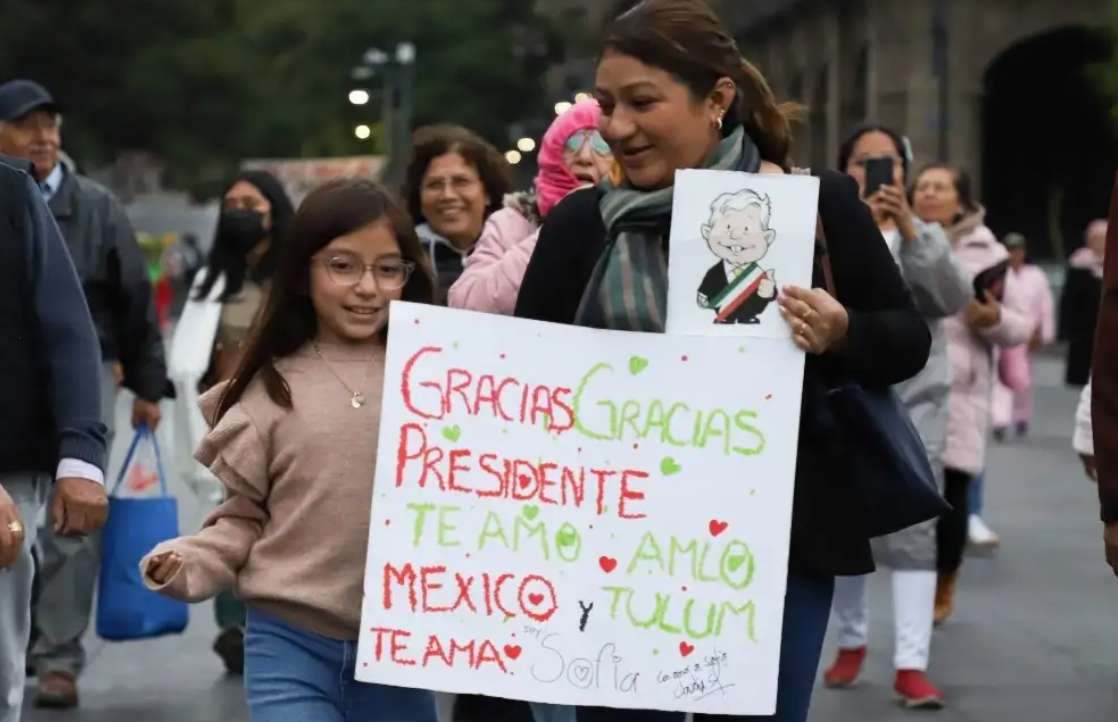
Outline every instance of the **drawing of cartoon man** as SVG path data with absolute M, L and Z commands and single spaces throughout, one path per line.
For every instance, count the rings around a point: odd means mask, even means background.
M 774 272 L 760 267 L 757 262 L 764 257 L 777 234 L 770 226 L 772 207 L 770 197 L 750 189 L 744 189 L 733 193 L 720 194 L 712 203 L 710 220 L 700 230 L 712 253 L 720 259 L 705 275 L 698 290 L 698 306 L 716 311 L 715 324 L 757 324 L 762 313 L 775 298 L 777 291 Z

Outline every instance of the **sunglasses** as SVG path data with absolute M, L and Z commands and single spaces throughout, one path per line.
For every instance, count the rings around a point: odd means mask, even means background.
M 596 154 L 603 157 L 612 156 L 612 150 L 599 131 L 587 129 L 585 130 L 577 131 L 568 138 L 565 144 L 565 150 L 575 154 L 580 153 L 588 142 L 592 150 Z

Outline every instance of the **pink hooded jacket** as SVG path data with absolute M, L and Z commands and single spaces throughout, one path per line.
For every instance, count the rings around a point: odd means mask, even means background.
M 539 172 L 535 178 L 537 214 L 527 213 L 519 207 L 516 195 L 506 198 L 505 207 L 492 214 L 486 222 L 475 248 L 464 263 L 464 271 L 449 291 L 448 302 L 451 307 L 508 315 L 513 314 L 520 285 L 538 238 L 538 221 L 533 217 L 545 218 L 552 208 L 569 193 L 580 186 L 580 182 L 569 170 L 563 160 L 564 145 L 571 135 L 581 130 L 597 128 L 600 111 L 596 101 L 585 101 L 576 104 L 553 122 L 541 141 L 538 160 Z
M 994 347 L 1009 347 L 1027 342 L 1033 333 L 1036 323 L 1012 274 L 1007 274 L 1000 323 L 990 328 L 975 332 L 966 324 L 964 312 L 944 320 L 952 377 L 949 403 L 946 448 L 944 460 L 945 467 L 977 475 L 984 467 L 995 366 Z M 980 272 L 1008 257 L 1008 252 L 984 223 L 984 210 L 980 209 L 963 219 L 948 231 L 959 266 L 972 279 Z

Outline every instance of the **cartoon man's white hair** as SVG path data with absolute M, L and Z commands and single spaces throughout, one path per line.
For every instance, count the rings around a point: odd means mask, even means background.
M 716 216 L 728 210 L 742 210 L 753 205 L 760 206 L 762 213 L 762 225 L 766 230 L 770 227 L 772 204 L 769 196 L 747 188 L 731 193 L 724 193 L 716 197 L 712 203 L 711 210 L 712 220 Z

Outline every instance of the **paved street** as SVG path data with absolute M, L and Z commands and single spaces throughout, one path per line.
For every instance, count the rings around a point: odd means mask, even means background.
M 935 635 L 931 674 L 948 695 L 949 708 L 939 714 L 902 712 L 891 700 L 891 617 L 886 575 L 877 575 L 872 592 L 874 619 L 871 654 L 861 687 L 850 691 L 817 691 L 812 722 L 880 722 L 926 718 L 946 722 L 1112 722 L 1118 719 L 1118 582 L 1103 563 L 1095 491 L 1083 476 L 1069 443 L 1076 394 L 1058 385 L 1060 366 L 1048 361 L 1041 366 L 1037 406 L 1042 415 L 1028 441 L 993 448 L 987 492 L 987 520 L 1003 537 L 1003 549 L 992 559 L 967 559 L 955 617 Z M 93 639 L 89 673 L 82 680 L 83 708 L 77 712 L 49 714 L 31 709 L 24 717 L 30 722 L 98 721 L 129 722 L 247 720 L 239 680 L 225 678 L 208 647 L 214 635 L 211 608 L 207 605 L 194 608 L 189 632 L 183 637 L 131 644 L 106 644 Z M 829 644 L 823 663 L 834 654 Z

